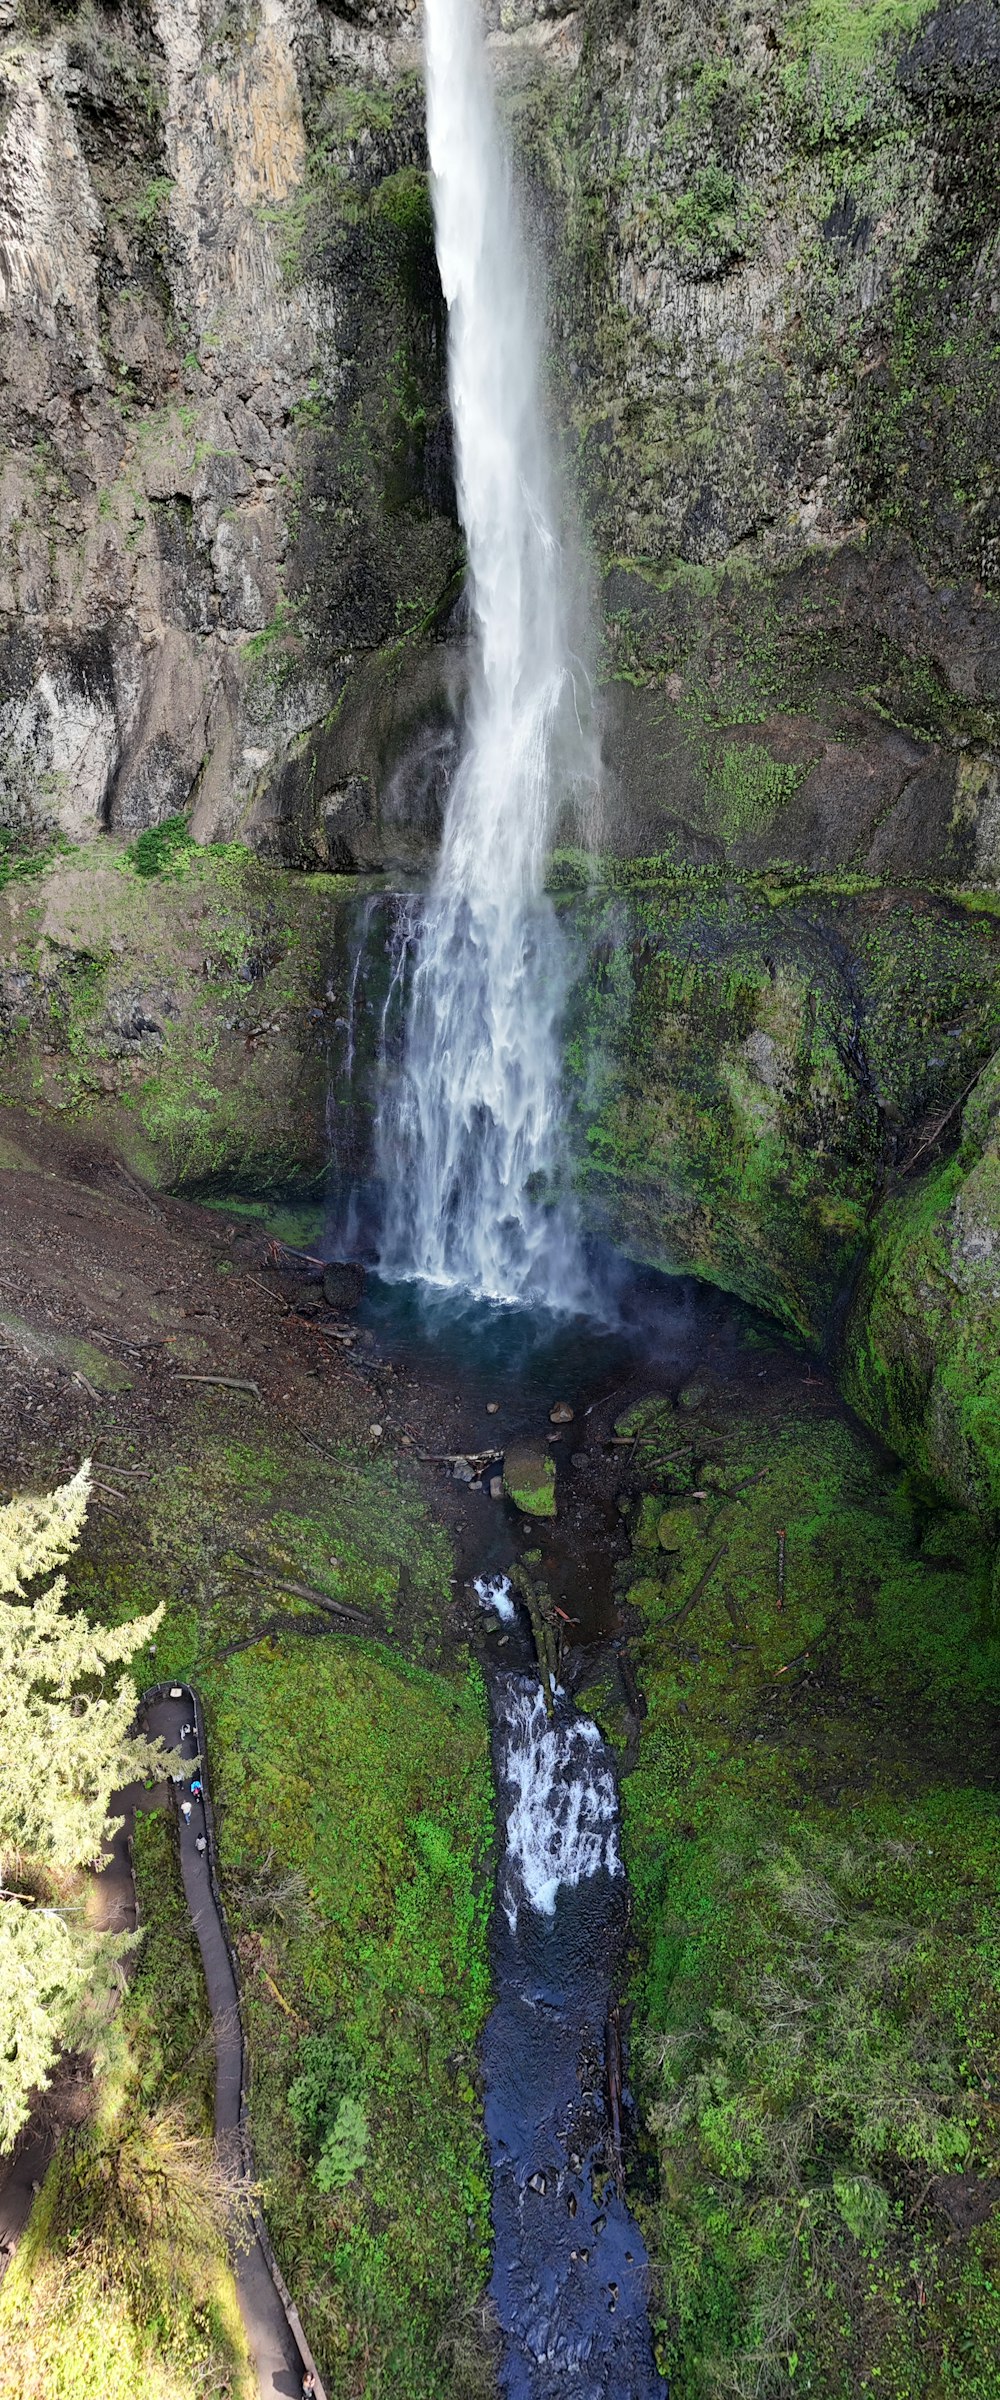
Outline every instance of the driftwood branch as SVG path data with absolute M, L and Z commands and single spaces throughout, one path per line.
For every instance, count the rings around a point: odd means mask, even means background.
M 666 1624 L 671 1632 L 677 1632 L 689 1616 L 728 1552 L 728 1544 L 723 1544 L 702 1573 L 684 1604 Z
M 233 1554 L 240 1568 L 255 1579 L 264 1582 L 312 1604 L 333 1615 L 354 1618 L 364 1622 L 372 1622 L 368 1612 L 337 1601 L 313 1587 L 299 1582 L 278 1570 L 258 1567 L 238 1554 Z
M 187 1381 L 220 1386 L 225 1388 L 247 1393 L 262 1401 L 262 1394 L 256 1381 L 206 1373 L 198 1373 L 191 1371 L 173 1370 L 172 1381 Z

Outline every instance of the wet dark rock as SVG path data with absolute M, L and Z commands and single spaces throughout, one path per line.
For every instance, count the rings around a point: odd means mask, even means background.
M 325 1266 L 323 1276 L 323 1294 L 328 1305 L 339 1310 L 347 1310 L 357 1308 L 363 1299 L 365 1286 L 365 1271 L 363 1266 L 349 1262 L 330 1262 Z

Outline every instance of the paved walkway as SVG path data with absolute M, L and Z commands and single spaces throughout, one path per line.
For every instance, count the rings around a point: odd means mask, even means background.
M 242 2134 L 244 2050 L 237 1984 L 215 1878 L 213 1825 L 210 1798 L 183 1785 L 177 1789 L 180 1862 L 186 1898 L 202 1956 L 212 2020 L 216 2055 L 215 2138 L 221 2159 L 236 2182 L 246 2173 Z M 276 2283 L 276 2272 L 256 2232 L 249 2248 L 239 2249 L 234 2262 L 240 2306 L 260 2385 L 261 2400 L 302 2394 L 304 2374 L 313 2364 L 295 2309 Z M 174 1687 L 149 1698 L 144 1710 L 148 1732 L 192 1760 L 202 1751 L 201 1778 L 207 1785 L 204 1746 L 198 1739 L 199 1708 L 190 1687 Z M 190 1800 L 190 1820 L 185 1820 L 181 1807 Z M 324 2400 L 318 2374 L 315 2387 L 319 2400 Z

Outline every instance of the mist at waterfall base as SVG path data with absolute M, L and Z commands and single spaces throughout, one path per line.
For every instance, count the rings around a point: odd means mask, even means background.
M 383 1093 L 378 1118 L 379 1169 L 387 1199 L 381 1262 L 383 1272 L 505 1300 L 530 1298 L 571 1306 L 584 1287 L 571 1205 L 552 1205 L 560 1175 L 558 1028 L 566 990 L 566 964 L 557 917 L 543 890 L 554 813 L 594 784 L 590 689 L 568 627 L 564 557 L 546 430 L 530 279 L 506 154 L 499 131 L 478 9 L 470 0 L 426 0 L 424 15 L 428 129 L 437 255 L 448 312 L 449 389 L 455 437 L 457 499 L 469 557 L 467 593 L 475 639 L 465 738 L 448 797 L 434 881 L 413 922 L 404 1048 L 398 1071 Z

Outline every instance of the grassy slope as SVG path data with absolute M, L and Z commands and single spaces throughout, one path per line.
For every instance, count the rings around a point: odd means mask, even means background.
M 164 1597 L 168 1609 L 147 1674 L 190 1674 L 206 1695 L 212 1780 L 219 1807 L 223 1884 L 243 1962 L 251 2062 L 253 2135 L 269 2229 L 332 2397 L 378 2392 L 381 2400 L 459 2400 L 481 2388 L 484 2356 L 481 2303 L 487 2261 L 488 2199 L 474 2044 L 488 2005 L 486 1930 L 491 1799 L 484 1697 L 463 1656 L 442 1667 L 441 1617 L 450 1595 L 450 1551 L 443 1529 L 428 1518 L 414 1483 L 391 1457 L 347 1442 L 322 1459 L 274 1425 L 255 1445 L 224 1438 L 209 1403 L 192 1412 L 189 1456 L 162 1457 L 141 1545 L 107 1532 L 99 1554 L 77 1572 L 76 1589 L 91 1611 L 127 1615 Z M 417 1662 L 340 1634 L 302 1604 L 240 1570 L 242 1554 L 369 1610 Z M 322 2189 L 331 2164 L 352 2169 L 343 2188 Z M 294 2113 L 287 2098 L 293 2085 L 306 2087 Z M 281 1632 L 253 1639 L 278 1614 Z
M 134 1981 L 111 2029 L 91 2121 L 64 2136 L 25 2236 L 0 2290 L 0 2392 L 5 2400 L 210 2400 L 250 2400 L 253 2384 L 213 2185 L 211 2144 L 213 2059 L 201 1968 L 180 1885 L 172 1829 L 164 1818 L 138 1820 L 136 1857 L 144 1937 Z
M 685 1502 L 693 1472 L 664 1462 L 685 1429 L 670 1409 L 650 1408 L 643 1505 L 636 1510 L 633 1594 L 645 1617 L 641 1678 L 650 1701 L 638 1769 L 625 1783 L 625 1823 L 641 1950 L 633 2040 L 646 2177 L 640 2206 L 658 2273 L 658 2338 L 675 2400 L 724 2400 L 802 2390 L 833 2400 L 871 2391 L 902 2400 L 993 2394 L 1000 2329 L 1000 2237 L 990 2212 L 1000 2160 L 995 2059 L 1000 1998 L 1000 1832 L 993 1798 L 965 1780 L 993 1756 L 1000 1642 L 989 1615 L 990 1563 L 964 1520 L 881 1466 L 848 1424 L 808 1420 L 711 1438 L 704 1409 L 693 1427 L 690 1469 L 713 1486 L 707 1502 Z M 687 1621 L 674 1631 L 669 1621 L 723 1541 L 729 1551 Z M 671 1563 L 657 1537 L 666 1498 L 676 1500 L 667 1538 L 682 1542 Z M 777 1532 L 786 1529 L 785 1604 L 777 1610 Z M 959 2238 L 949 2203 L 984 2220 Z
M 210 1683 L 211 1731 L 223 1816 L 222 1861 L 244 1963 L 253 2070 L 253 2134 L 269 2220 L 332 2391 L 420 2400 L 476 2389 L 475 2303 L 488 2269 L 488 2203 L 475 2045 L 488 2006 L 485 1867 L 491 1803 L 482 1694 L 471 1675 L 448 1680 L 408 1666 L 377 1646 L 292 1643 L 248 1653 Z

